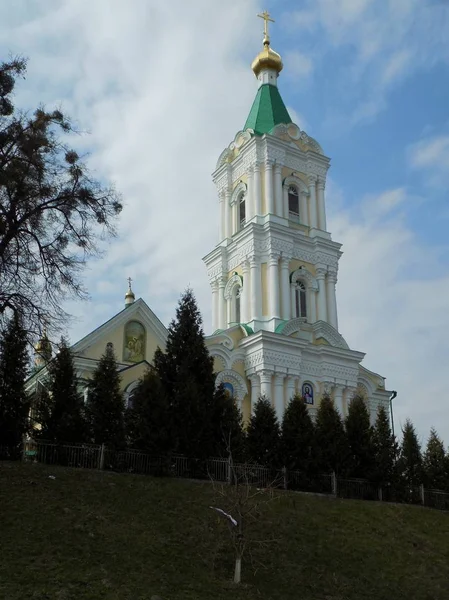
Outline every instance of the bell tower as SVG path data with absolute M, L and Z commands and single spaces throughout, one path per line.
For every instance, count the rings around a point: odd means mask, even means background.
M 252 69 L 258 81 L 257 93 L 245 124 L 219 158 L 213 178 L 218 190 L 220 220 L 218 246 L 204 258 L 208 271 L 213 296 L 213 331 L 225 330 L 240 323 L 250 328 L 253 333 L 262 330 L 275 332 L 291 319 L 301 319 L 308 323 L 324 321 L 338 331 L 336 284 L 341 245 L 333 242 L 326 226 L 325 193 L 326 176 L 330 161 L 324 154 L 319 144 L 293 123 L 278 89 L 278 78 L 283 68 L 281 56 L 271 48 L 268 31 L 269 15 L 265 11 L 260 17 L 264 19 L 263 49 L 252 62 Z

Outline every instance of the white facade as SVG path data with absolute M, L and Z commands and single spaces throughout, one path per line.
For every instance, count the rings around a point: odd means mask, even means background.
M 343 417 L 346 413 L 349 400 L 358 387 L 364 389 L 373 422 L 380 402 L 387 408 L 390 394 L 385 389 L 383 378 L 359 365 L 365 354 L 350 349 L 339 331 L 336 291 L 341 244 L 333 241 L 326 224 L 325 188 L 329 162 L 318 143 L 292 123 L 276 125 L 269 133 L 256 136 L 252 130 L 237 133 L 234 140 L 220 156 L 213 178 L 217 188 L 220 219 L 218 245 L 204 258 L 212 290 L 214 334 L 208 339 L 209 349 L 221 365 L 219 379 L 230 384 L 243 409 L 244 415 L 248 418 L 260 394 L 269 397 L 280 419 L 293 393 L 312 389 L 312 411 L 316 408 L 321 393 L 329 391 Z M 258 77 L 260 86 L 270 74 L 262 72 Z

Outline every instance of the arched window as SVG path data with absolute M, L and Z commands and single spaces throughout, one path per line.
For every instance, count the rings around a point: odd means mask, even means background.
M 299 222 L 299 196 L 298 191 L 296 187 L 291 184 L 288 189 L 288 200 L 289 216 L 289 220 L 296 221 L 294 222 Z
M 297 282 L 295 290 L 295 303 L 296 317 L 307 317 L 306 287 L 303 282 Z
M 239 214 L 238 212 L 239 218 L 238 222 L 239 224 L 239 229 L 243 228 L 246 222 L 246 211 L 245 198 L 245 194 L 243 193 L 239 196 L 237 210 L 238 208 Z

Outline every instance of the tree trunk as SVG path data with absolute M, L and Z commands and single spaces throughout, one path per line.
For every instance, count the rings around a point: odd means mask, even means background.
M 235 565 L 234 578 L 234 583 L 239 584 L 241 581 L 241 560 L 242 562 L 241 556 L 237 556 L 239 557 L 236 557 Z

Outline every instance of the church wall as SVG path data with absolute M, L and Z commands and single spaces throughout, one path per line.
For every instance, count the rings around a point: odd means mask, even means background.
M 148 366 L 144 363 L 136 366 L 121 373 L 120 372 L 121 382 L 121 389 L 125 390 L 127 386 L 131 383 L 140 379 L 147 372 Z
M 115 354 L 118 361 L 133 364 L 132 361 L 127 361 L 123 359 L 123 352 L 125 327 L 123 326 L 106 334 L 86 350 L 83 354 L 83 356 L 99 360 L 104 353 L 108 342 L 113 344 Z M 145 328 L 146 336 L 146 346 L 145 359 L 149 362 L 153 361 L 154 354 L 160 342 L 154 335 Z M 135 321 L 140 322 L 138 318 L 131 318 L 130 321 Z

